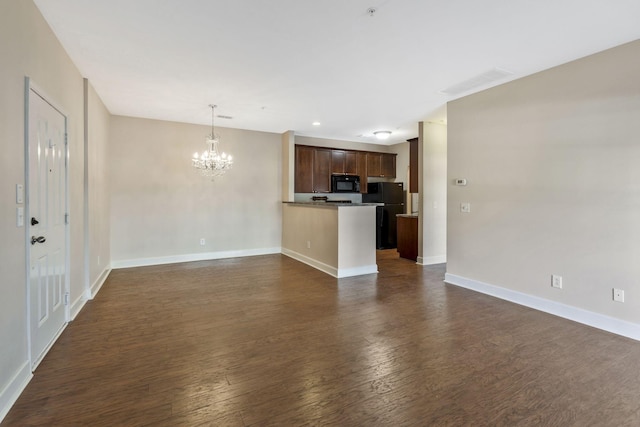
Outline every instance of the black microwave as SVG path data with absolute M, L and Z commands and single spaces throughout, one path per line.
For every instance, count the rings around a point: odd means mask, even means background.
M 334 193 L 360 193 L 360 177 L 356 175 L 337 174 L 331 176 L 331 191 Z

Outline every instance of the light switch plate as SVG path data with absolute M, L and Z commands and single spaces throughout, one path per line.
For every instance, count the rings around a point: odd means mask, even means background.
M 16 213 L 16 217 L 17 227 L 21 227 L 24 226 L 24 208 L 22 207 L 17 207 Z
M 23 184 L 17 184 L 16 187 L 16 202 L 17 204 L 21 204 L 24 203 L 24 188 Z

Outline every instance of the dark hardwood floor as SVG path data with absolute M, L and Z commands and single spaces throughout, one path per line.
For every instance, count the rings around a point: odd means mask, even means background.
M 388 251 L 379 253 L 379 274 L 338 280 L 281 255 L 188 263 L 113 271 L 95 300 L 88 303 L 55 344 L 1 426 L 251 426 L 258 425 L 413 426 L 640 426 L 640 343 L 444 283 L 445 266 L 421 267 Z

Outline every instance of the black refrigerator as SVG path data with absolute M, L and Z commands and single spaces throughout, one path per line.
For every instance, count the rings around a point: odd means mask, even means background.
M 377 182 L 375 183 L 369 183 L 367 189 L 368 193 L 363 195 L 363 202 L 368 203 L 384 203 L 384 205 L 376 207 L 376 245 L 377 249 L 397 248 L 397 223 L 396 214 L 404 214 L 404 194 L 403 183 Z

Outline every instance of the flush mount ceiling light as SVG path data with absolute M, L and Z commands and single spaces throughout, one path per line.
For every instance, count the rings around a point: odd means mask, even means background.
M 227 170 L 231 169 L 233 162 L 232 156 L 222 152 L 220 155 L 218 150 L 219 136 L 215 134 L 214 121 L 216 105 L 209 105 L 212 110 L 212 119 L 211 134 L 207 136 L 206 143 L 208 146 L 207 150 L 201 154 L 195 153 L 192 160 L 192 165 L 204 176 L 214 178 L 223 175 Z
M 377 131 L 373 132 L 374 136 L 379 140 L 386 140 L 390 137 L 391 133 L 391 131 L 388 131 L 385 130 L 381 131 Z

